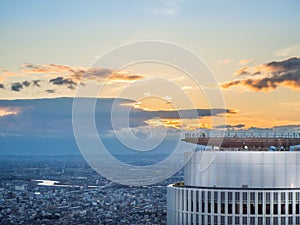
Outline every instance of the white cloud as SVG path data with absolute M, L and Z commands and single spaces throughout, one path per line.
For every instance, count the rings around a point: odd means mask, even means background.
M 288 47 L 280 50 L 275 53 L 276 56 L 279 57 L 286 57 L 299 56 L 300 54 L 300 45 L 292 45 Z

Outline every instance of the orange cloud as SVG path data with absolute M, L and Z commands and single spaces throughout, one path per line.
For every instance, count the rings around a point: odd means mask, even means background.
M 8 77 L 13 77 L 22 76 L 22 74 L 7 70 L 7 69 L 0 68 L 0 80 L 1 82 L 6 81 L 4 80 Z
M 255 91 L 268 91 L 276 89 L 279 86 L 283 86 L 288 87 L 294 89 L 300 88 L 300 58 L 294 57 L 296 58 L 291 58 L 286 60 L 280 61 L 275 61 L 265 64 L 260 65 L 253 68 L 246 67 L 242 68 L 235 72 L 235 76 L 247 75 L 252 76 L 242 79 L 230 81 L 223 83 L 222 86 L 225 89 L 235 86 L 243 86 Z
M 111 79 L 114 81 L 132 81 L 142 79 L 146 76 L 141 75 L 127 74 L 129 73 L 115 72 L 117 73 L 113 73 L 110 78 Z
M 78 82 L 84 80 L 95 80 L 102 81 L 108 78 L 112 81 L 120 82 L 122 81 L 127 82 L 141 79 L 145 77 L 144 75 L 132 74 L 128 73 L 124 71 L 117 71 L 112 69 L 106 68 L 91 68 L 77 67 L 65 65 L 49 64 L 26 64 L 22 65 L 22 72 L 28 74 L 38 73 L 49 74 L 56 74 L 59 76 L 68 76 L 74 80 Z
M 63 73 L 67 72 L 71 73 L 75 71 L 74 70 L 71 66 L 52 64 L 31 64 L 27 63 L 22 65 L 22 68 L 21 72 L 24 73 L 30 74 L 35 73 Z M 73 67 L 77 69 L 75 70 L 80 69 L 77 67 Z
M 249 63 L 254 61 L 254 59 L 243 59 L 245 60 L 240 60 L 239 63 L 239 65 L 243 66 L 248 64 Z
M 249 67 L 244 67 L 238 70 L 234 73 L 235 76 L 250 75 L 250 72 L 248 71 L 249 69 Z
M 201 123 L 199 119 L 181 119 L 167 118 L 165 119 L 156 118 L 148 120 L 147 119 L 146 123 L 152 126 L 158 127 L 159 126 L 163 126 L 166 128 L 182 129 L 187 130 L 207 129 L 208 129 L 212 128 L 211 124 L 207 123 Z
M 48 84 L 50 83 L 57 86 L 65 86 L 70 89 L 74 89 L 80 82 L 84 82 L 95 81 L 100 83 L 103 82 L 113 83 L 116 82 L 122 82 L 124 83 L 142 79 L 146 76 L 145 75 L 135 74 L 124 71 L 119 71 L 107 68 L 88 68 L 71 66 L 67 65 L 49 64 L 32 64 L 28 63 L 22 65 L 21 73 L 15 73 L 15 72 L 0 68 L 0 82 L 4 81 L 6 77 L 11 76 L 18 76 L 23 78 L 16 79 L 10 83 L 5 85 L 5 87 L 8 86 L 7 90 L 18 92 L 22 91 L 24 88 L 33 87 L 40 87 L 44 84 Z M 37 79 L 23 80 L 33 76 L 40 75 L 47 75 L 45 76 L 39 76 Z M 0 83 L 0 89 L 5 89 L 4 84 Z

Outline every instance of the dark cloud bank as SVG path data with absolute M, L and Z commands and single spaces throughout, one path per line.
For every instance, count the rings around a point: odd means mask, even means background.
M 25 154 L 23 155 L 38 154 L 54 155 L 61 154 L 79 154 L 73 135 L 72 118 L 72 110 L 73 98 L 56 98 L 54 99 L 15 100 L 0 100 L 0 109 L 7 109 L 16 110 L 20 113 L 0 117 L 0 135 L 1 147 L 0 154 Z M 179 118 L 179 114 L 174 111 L 145 111 L 141 109 L 132 109 L 128 104 L 134 101 L 123 99 L 98 99 L 95 110 L 95 116 L 96 124 L 99 134 L 104 136 L 105 142 L 116 152 L 125 151 L 123 146 L 113 137 L 106 137 L 105 135 L 112 130 L 111 118 L 111 110 L 114 103 L 117 110 L 117 120 L 122 120 L 122 111 L 130 110 L 130 127 L 134 128 L 148 125 L 146 121 L 150 119 L 159 117 L 164 118 Z M 199 109 L 195 111 L 191 110 L 184 110 L 179 113 L 185 118 L 193 118 L 196 112 L 196 116 L 208 116 L 234 112 L 228 109 L 214 109 L 211 111 L 207 109 Z M 83 124 L 85 119 L 84 114 L 86 109 L 82 107 Z M 92 99 L 81 99 L 84 101 L 95 101 Z M 172 146 L 170 143 L 165 146 Z

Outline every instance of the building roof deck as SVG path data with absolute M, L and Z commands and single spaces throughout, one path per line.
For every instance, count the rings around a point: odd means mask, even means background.
M 229 149 L 234 148 L 238 148 L 243 149 L 248 148 L 256 150 L 262 150 L 267 149 L 271 146 L 282 147 L 283 149 L 287 149 L 292 146 L 300 145 L 300 133 L 276 132 L 269 133 L 239 132 L 226 132 L 224 133 L 215 134 L 207 133 L 189 133 L 185 135 L 184 141 L 201 145 L 208 146 L 217 146 L 221 148 L 227 148 Z

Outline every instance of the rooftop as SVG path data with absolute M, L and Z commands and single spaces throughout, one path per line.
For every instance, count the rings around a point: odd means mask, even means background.
M 205 146 L 216 146 L 223 150 L 257 150 L 261 151 L 266 150 L 280 150 L 285 151 L 295 149 L 290 147 L 300 145 L 300 133 L 282 132 L 235 132 L 226 132 L 210 132 L 212 133 L 204 132 L 195 132 L 187 133 L 183 140 L 187 142 L 194 143 Z

